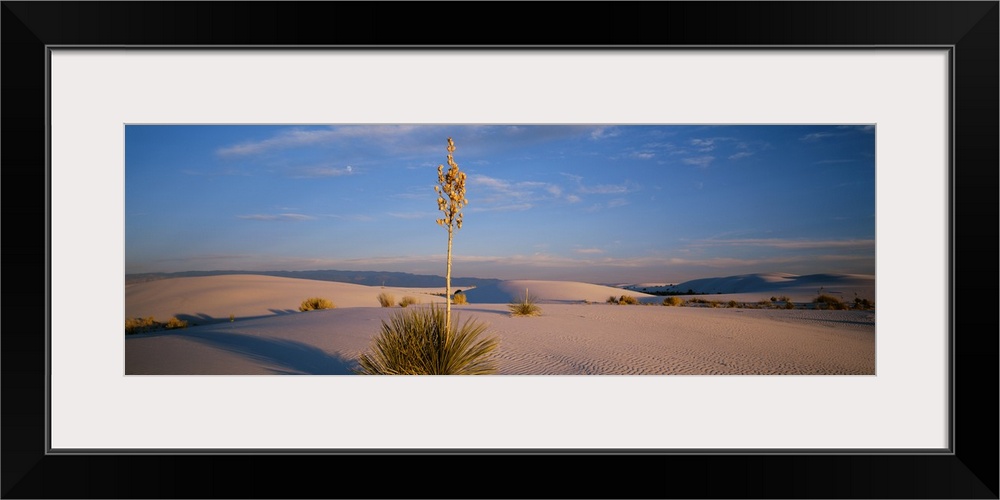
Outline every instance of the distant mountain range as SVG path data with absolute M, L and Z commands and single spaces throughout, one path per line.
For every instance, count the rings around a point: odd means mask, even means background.
M 445 277 L 433 275 L 420 275 L 400 272 L 368 271 L 319 270 L 303 271 L 253 271 L 220 270 L 216 271 L 192 271 L 168 273 L 125 274 L 125 285 L 171 278 L 228 275 L 259 275 L 350 283 L 371 286 L 382 286 L 415 288 L 446 287 Z M 498 279 L 459 277 L 452 277 L 452 287 L 475 287 L 499 283 Z

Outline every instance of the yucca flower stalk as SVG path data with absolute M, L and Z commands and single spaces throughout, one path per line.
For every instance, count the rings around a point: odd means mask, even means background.
M 465 198 L 466 186 L 466 174 L 460 171 L 458 165 L 454 160 L 453 155 L 455 148 L 453 139 L 449 136 L 447 150 L 447 162 L 449 166 L 446 172 L 443 165 L 438 165 L 438 183 L 435 187 L 435 191 L 438 195 L 438 209 L 443 213 L 444 217 L 436 221 L 438 225 L 444 226 L 448 232 L 446 280 L 446 313 L 447 321 L 445 331 L 451 332 L 451 303 L 452 248 L 454 231 L 462 227 L 463 215 L 461 210 L 469 201 Z

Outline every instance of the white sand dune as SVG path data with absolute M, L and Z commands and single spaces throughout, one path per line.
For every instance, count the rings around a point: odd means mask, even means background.
M 629 286 L 633 290 L 644 290 L 651 293 L 662 292 L 683 293 L 692 289 L 695 293 L 725 295 L 719 299 L 753 301 L 773 295 L 786 295 L 794 301 L 808 302 L 821 293 L 838 297 L 846 301 L 852 301 L 855 297 L 872 300 L 876 299 L 875 277 L 871 275 L 849 274 L 828 274 L 798 275 L 783 273 L 762 273 L 692 280 L 670 286 L 664 284 L 646 283 Z
M 207 322 L 226 319 L 232 314 L 239 318 L 257 317 L 296 313 L 303 300 L 313 297 L 325 298 L 332 301 L 337 308 L 380 307 L 377 297 L 382 292 L 392 294 L 397 302 L 405 296 L 413 296 L 423 303 L 444 302 L 444 297 L 431 295 L 438 289 L 404 289 L 375 287 L 346 283 L 255 275 L 222 275 L 216 276 L 175 278 L 132 284 L 125 287 L 125 317 L 153 317 L 159 321 L 175 317 L 195 322 Z
M 604 304 L 603 299 L 620 289 L 580 283 L 519 280 L 468 291 L 470 304 L 454 308 L 460 322 L 471 318 L 487 324 L 487 333 L 501 340 L 496 356 L 500 375 L 818 374 L 875 374 L 875 312 L 869 311 L 772 310 L 699 308 Z M 375 297 L 382 288 L 338 283 L 288 283 L 286 278 L 234 276 L 195 282 L 168 283 L 168 279 L 148 284 L 160 286 L 158 291 L 139 289 L 126 294 L 127 312 L 155 300 L 170 303 L 162 317 L 185 311 L 202 311 L 214 318 L 228 318 L 228 311 L 239 305 L 249 312 L 236 321 L 210 323 L 185 329 L 125 336 L 125 374 L 292 374 L 323 375 L 350 374 L 360 354 L 368 349 L 382 322 L 403 309 L 379 307 Z M 541 317 L 511 317 L 504 303 L 526 287 L 541 298 Z M 260 311 L 295 309 L 306 295 L 324 295 L 338 303 L 337 309 L 269 315 Z M 423 294 L 424 306 L 432 299 L 444 299 Z M 397 299 L 408 292 L 399 288 Z
M 551 303 L 563 303 L 604 302 L 611 296 L 631 295 L 642 301 L 662 301 L 662 299 L 652 295 L 614 287 L 568 281 L 521 280 L 508 280 L 496 284 L 483 286 L 466 292 L 467 300 L 473 304 L 499 304 L 508 303 L 527 293 L 531 296 L 535 297 L 540 304 Z

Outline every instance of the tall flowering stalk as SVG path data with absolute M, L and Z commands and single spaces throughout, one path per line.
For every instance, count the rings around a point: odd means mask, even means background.
M 450 333 L 451 309 L 452 300 L 451 295 L 452 246 L 454 231 L 462 227 L 463 214 L 461 210 L 469 202 L 465 197 L 466 174 L 460 171 L 458 166 L 453 157 L 455 149 L 453 140 L 449 136 L 447 150 L 447 162 L 449 167 L 446 172 L 443 165 L 438 165 L 438 183 L 435 187 L 435 191 L 438 195 L 438 209 L 443 213 L 444 217 L 436 221 L 438 225 L 444 226 L 448 232 L 447 262 L 446 277 L 446 297 L 447 301 L 446 332 Z

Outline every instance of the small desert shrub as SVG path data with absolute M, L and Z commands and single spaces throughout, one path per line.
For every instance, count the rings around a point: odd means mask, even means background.
M 524 294 L 515 298 L 515 300 L 508 304 L 508 307 L 512 316 L 536 316 L 541 315 L 541 309 L 537 304 L 537 298 L 528 294 L 527 289 Z
M 417 298 L 410 296 L 405 296 L 399 301 L 399 306 L 404 308 L 410 305 L 419 304 L 419 300 Z
M 848 309 L 847 304 L 843 303 L 839 298 L 829 295 L 820 295 L 812 300 L 818 309 L 826 309 L 843 310 Z
M 619 304 L 619 298 L 616 296 L 610 296 L 606 301 L 606 303 L 611 304 Z
M 128 335 L 148 332 L 159 328 L 162 324 L 156 322 L 154 318 L 152 316 L 145 318 L 125 318 L 125 334 Z
M 619 304 L 628 305 L 634 305 L 640 303 L 636 297 L 628 295 L 622 295 L 619 299 Z
M 452 303 L 457 305 L 468 304 L 467 296 L 459 291 L 454 294 Z
M 712 308 L 717 308 L 721 306 L 721 302 L 719 301 L 714 300 L 709 302 L 709 306 Z
M 734 300 L 730 300 L 727 304 L 728 307 L 731 308 L 737 308 L 739 304 L 738 302 Z
M 469 319 L 458 328 L 458 321 L 452 322 L 449 333 L 446 325 L 448 320 L 446 311 L 432 304 L 430 308 L 417 308 L 393 313 L 388 323 L 383 319 L 380 334 L 374 339 L 368 352 L 361 355 L 359 359 L 360 368 L 355 373 L 371 375 L 476 375 L 496 373 L 497 368 L 490 355 L 499 345 L 499 340 L 494 337 L 481 338 L 487 326 Z
M 790 301 L 787 301 L 785 304 L 784 308 L 787 309 L 794 309 L 795 307 L 794 303 Z
M 859 298 L 855 298 L 854 303 L 854 308 L 856 309 L 865 310 L 874 309 L 874 302 L 873 302 L 866 298 L 865 299 Z
M 175 317 L 173 317 L 165 324 L 164 328 L 169 330 L 172 329 L 179 329 L 188 327 L 188 322 L 184 320 L 181 320 Z
M 391 307 L 395 304 L 395 300 L 393 295 L 385 292 L 378 293 L 377 299 L 381 306 L 382 307 Z
M 684 300 L 678 297 L 668 297 L 663 301 L 663 305 L 668 306 L 681 306 L 684 304 Z
M 336 306 L 328 299 L 313 297 L 315 298 L 309 298 L 303 301 L 298 310 L 302 312 L 321 309 L 332 309 Z

